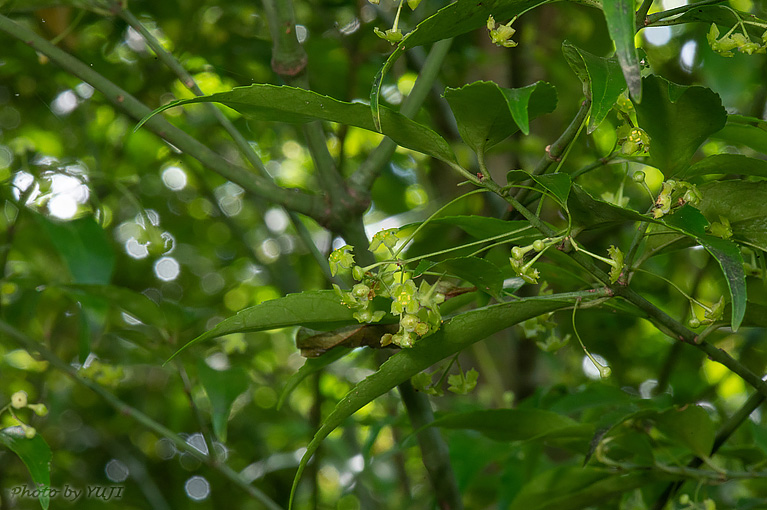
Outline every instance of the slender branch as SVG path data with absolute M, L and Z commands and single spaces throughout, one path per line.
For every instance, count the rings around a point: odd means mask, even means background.
M 598 159 L 588 165 L 581 168 L 570 173 L 571 180 L 573 181 L 577 178 L 584 174 L 601 167 L 609 164 L 619 156 L 619 152 L 614 151 L 606 156 Z
M 290 85 L 306 89 L 310 88 L 305 71 L 307 62 L 306 52 L 297 37 L 292 0 L 262 0 L 272 39 L 272 56 L 271 65 L 273 70 Z M 346 212 L 350 206 L 348 193 L 343 180 L 327 147 L 326 137 L 320 121 L 303 124 L 302 129 L 322 187 L 328 197 L 331 210 Z
M 452 39 L 445 39 L 434 43 L 426 59 L 412 90 L 403 102 L 399 112 L 407 118 L 412 118 L 416 114 L 429 92 L 440 71 L 443 62 L 452 44 Z M 368 192 L 386 164 L 391 158 L 397 146 L 388 136 L 372 151 L 368 157 L 349 179 L 349 187 L 362 193 Z
M 193 78 L 173 55 L 166 51 L 162 45 L 138 18 L 130 11 L 121 7 L 119 3 L 115 3 L 113 7 L 126 22 L 141 35 L 158 58 L 162 62 L 176 74 L 185 87 L 198 96 L 205 95 Z M 240 150 L 261 176 L 268 177 L 268 173 L 261 160 L 248 142 L 240 132 L 224 114 L 221 110 L 212 103 L 205 103 L 205 105 L 216 119 L 232 138 Z
M 644 0 L 636 13 L 635 19 L 636 29 L 637 31 L 645 26 L 645 19 L 653 3 L 653 0 Z
M 133 28 L 142 35 L 147 43 L 161 61 L 173 71 L 187 88 L 197 96 L 202 96 L 204 93 L 193 78 L 173 55 L 169 53 L 147 28 L 127 9 L 122 9 L 119 4 L 114 4 L 113 9 Z M 232 138 L 241 152 L 262 177 L 271 179 L 263 164 L 261 159 L 250 144 L 241 133 L 225 115 L 213 103 L 204 103 L 217 120 Z M 318 251 L 308 231 L 296 214 L 289 210 L 285 209 L 299 237 L 313 256 L 327 278 L 331 279 L 329 267 L 326 259 Z
M 218 456 L 215 450 L 211 432 L 209 427 L 194 399 L 192 383 L 184 367 L 180 362 L 176 361 L 176 365 L 182 382 L 183 388 L 201 432 L 205 444 L 208 450 L 208 455 L 216 461 L 218 461 Z
M 250 485 L 237 473 L 227 465 L 215 461 L 212 456 L 204 454 L 188 443 L 180 436 L 155 420 L 137 409 L 127 404 L 95 382 L 80 376 L 74 368 L 63 361 L 45 346 L 19 331 L 4 321 L 0 320 L 0 331 L 9 338 L 29 352 L 36 352 L 58 370 L 62 372 L 77 383 L 88 388 L 98 395 L 121 414 L 130 417 L 146 428 L 161 436 L 171 440 L 178 449 L 193 456 L 201 462 L 216 470 L 255 499 L 271 510 L 284 510 L 278 504 L 257 488 Z
M 145 124 L 147 128 L 183 152 L 195 158 L 208 168 L 239 185 L 249 193 L 314 218 L 321 223 L 325 222 L 325 213 L 321 198 L 302 192 L 282 188 L 240 166 L 234 165 L 180 129 L 174 126 L 160 116 L 154 116 Z M 53 45 L 29 29 L 0 14 L 0 32 L 4 32 L 24 42 L 34 50 L 44 55 L 71 74 L 78 77 L 105 95 L 108 100 L 118 108 L 137 120 L 141 119 L 152 112 L 149 108 L 89 66 Z
M 694 3 L 648 15 L 643 24 L 645 26 L 649 26 L 659 21 L 672 16 L 685 13 L 698 7 L 722 3 L 726 0 L 703 0 Z
M 410 382 L 406 381 L 398 386 L 399 391 L 408 413 L 413 429 L 418 430 L 427 426 L 416 435 L 422 452 L 422 459 L 434 488 L 438 507 L 445 510 L 459 510 L 463 508 L 460 492 L 450 463 L 443 460 L 448 457 L 447 445 L 442 438 L 438 429 L 434 427 L 427 427 L 434 419 L 433 413 L 427 396 L 414 390 Z
M 532 175 L 540 175 L 545 173 L 553 164 L 561 161 L 564 153 L 577 136 L 590 110 L 591 104 L 591 99 L 585 99 L 574 117 L 568 126 L 556 141 L 545 148 L 545 153 L 538 162 L 532 171 Z M 515 198 L 520 202 L 524 202 L 530 191 L 525 188 L 521 188 L 517 193 Z M 528 186 L 532 184 L 531 180 L 522 184 Z

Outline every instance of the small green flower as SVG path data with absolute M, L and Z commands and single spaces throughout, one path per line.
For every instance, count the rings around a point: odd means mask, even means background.
M 404 36 L 403 35 L 401 30 L 393 28 L 382 32 L 379 28 L 375 27 L 374 32 L 377 36 L 388 41 L 392 44 L 394 44 L 402 40 Z
M 397 284 L 392 291 L 392 296 L 393 301 L 391 307 L 391 313 L 398 315 L 405 313 L 412 314 L 416 314 L 420 306 L 416 296 L 417 291 L 414 282 L 408 279 L 405 283 Z
M 506 24 L 497 24 L 491 14 L 487 21 L 487 28 L 489 31 L 490 38 L 493 43 L 497 45 L 509 48 L 517 46 L 517 43 L 510 38 L 515 34 L 516 30 L 510 26 L 517 18 L 516 16 Z
M 352 252 L 353 248 L 349 244 L 335 250 L 328 257 L 332 277 L 338 273 L 339 268 L 344 269 L 350 269 L 354 264 L 354 256 Z
M 610 273 L 610 282 L 615 283 L 619 279 L 622 272 L 624 259 L 624 255 L 619 248 L 614 247 L 616 246 L 611 245 L 608 249 L 608 253 L 611 260 L 612 261 Z
M 720 216 L 720 222 L 713 222 L 708 228 L 711 234 L 718 237 L 725 239 L 730 239 L 733 235 L 733 231 L 730 224 L 728 218 Z
M 374 235 L 370 245 L 370 251 L 376 251 L 382 244 L 387 247 L 391 251 L 393 251 L 398 241 L 396 233 L 399 229 L 393 228 L 380 231 Z
M 720 319 L 723 315 L 725 304 L 724 298 L 722 295 L 719 300 L 713 305 L 711 309 L 704 312 L 704 319 L 700 322 L 703 324 L 711 324 Z
M 478 373 L 475 369 L 471 369 L 465 373 L 462 373 L 448 376 L 448 383 L 449 385 L 448 390 L 454 393 L 461 394 L 467 394 L 473 390 L 476 386 L 478 378 Z

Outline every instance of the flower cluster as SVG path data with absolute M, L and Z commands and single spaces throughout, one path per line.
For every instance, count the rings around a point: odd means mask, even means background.
M 643 129 L 636 127 L 632 127 L 626 124 L 617 129 L 618 144 L 621 148 L 621 154 L 626 155 L 644 154 L 649 151 L 650 143 L 650 137 Z
M 489 15 L 487 22 L 487 29 L 488 29 L 491 41 L 498 46 L 506 47 L 509 48 L 517 46 L 518 43 L 512 40 L 511 37 L 515 34 L 516 30 L 510 26 L 517 18 L 516 16 L 506 24 L 500 24 L 496 22 L 492 15 Z
M 358 282 L 348 291 L 342 290 L 337 284 L 332 286 L 343 304 L 354 310 L 353 317 L 361 323 L 379 322 L 385 315 L 385 310 L 375 310 L 373 302 L 374 296 L 391 297 L 390 313 L 399 317 L 399 330 L 394 334 L 385 334 L 381 339 L 381 346 L 392 344 L 402 347 L 411 347 L 417 339 L 436 331 L 441 326 L 441 315 L 438 307 L 445 299 L 445 295 L 438 290 L 438 284 L 432 285 L 422 280 L 418 288 L 410 275 L 402 270 L 399 263 L 390 263 L 376 264 L 383 267 L 377 274 L 354 264 L 351 246 L 346 245 L 331 253 L 329 257 L 331 272 L 335 275 L 339 268 L 350 269 L 352 277 Z M 397 229 L 387 229 L 375 234 L 370 246 L 372 252 L 384 246 L 395 257 L 395 248 L 399 240 L 396 234 Z
M 534 284 L 538 284 L 539 271 L 531 266 L 533 265 L 543 253 L 547 249 L 561 240 L 561 238 L 548 238 L 546 239 L 540 239 L 527 246 L 522 247 L 516 246 L 512 248 L 511 252 L 510 263 L 515 272 L 527 283 Z M 529 261 L 525 263 L 524 258 L 526 254 L 532 250 L 537 254 Z
M 724 297 L 720 295 L 720 299 L 715 304 L 710 307 L 707 307 L 701 303 L 696 301 L 694 302 L 704 309 L 704 318 L 700 321 L 692 308 L 693 300 L 690 301 L 691 311 L 691 317 L 688 322 L 688 325 L 692 328 L 696 328 L 702 325 L 710 325 L 722 318 L 725 307 Z
M 656 199 L 653 209 L 653 217 L 657 219 L 669 213 L 673 206 L 682 206 L 688 203 L 695 205 L 699 204 L 702 199 L 702 195 L 694 184 L 683 181 L 668 180 L 663 183 L 661 191 Z M 675 201 L 671 198 L 675 193 L 678 199 Z
M 441 315 L 438 307 L 445 299 L 444 294 L 437 291 L 437 285 L 431 285 L 424 280 L 417 289 L 412 279 L 408 279 L 402 283 L 395 284 L 390 293 L 392 300 L 391 313 L 400 317 L 398 333 L 392 334 L 385 334 L 380 341 L 383 346 L 392 343 L 401 347 L 411 347 L 417 339 L 438 330 L 441 324 Z
M 25 408 L 29 409 L 39 416 L 44 416 L 48 414 L 48 409 L 43 403 L 32 404 L 28 403 L 28 396 L 26 392 L 22 391 L 16 391 L 11 397 L 11 402 L 1 409 L 0 412 L 8 411 L 11 415 L 18 423 L 22 429 L 26 438 L 31 439 L 36 436 L 36 429 L 33 427 L 21 421 L 15 413 L 14 410 L 19 410 Z
M 761 43 L 752 40 L 740 22 L 742 32 L 734 33 L 735 29 L 738 25 L 732 28 L 728 33 L 721 37 L 719 30 L 716 24 L 712 24 L 707 37 L 708 43 L 713 50 L 723 56 L 728 57 L 734 56 L 732 50 L 736 49 L 742 53 L 750 55 L 756 53 L 767 54 L 767 30 L 762 34 Z

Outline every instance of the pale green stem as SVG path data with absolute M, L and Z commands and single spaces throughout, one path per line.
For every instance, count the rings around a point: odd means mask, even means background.
M 426 59 L 412 90 L 403 102 L 399 113 L 410 119 L 417 113 L 435 81 L 441 68 L 443 62 L 452 44 L 453 39 L 445 39 L 434 43 Z M 368 193 L 374 182 L 394 153 L 397 146 L 390 138 L 386 137 L 381 142 L 353 174 L 348 181 L 350 188 L 354 189 L 361 193 Z

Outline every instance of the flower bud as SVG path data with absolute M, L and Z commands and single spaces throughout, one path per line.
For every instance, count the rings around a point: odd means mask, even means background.
M 11 403 L 12 407 L 16 409 L 20 409 L 26 407 L 28 403 L 27 394 L 23 391 L 17 391 L 12 395 L 11 399 Z

